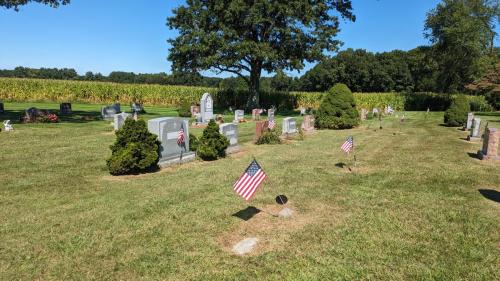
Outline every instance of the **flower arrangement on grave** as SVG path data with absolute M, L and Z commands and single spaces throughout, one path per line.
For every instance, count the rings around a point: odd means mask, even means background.
M 46 118 L 47 118 L 48 122 L 55 123 L 57 123 L 59 120 L 58 116 L 56 114 L 50 113 L 52 114 L 48 114 Z

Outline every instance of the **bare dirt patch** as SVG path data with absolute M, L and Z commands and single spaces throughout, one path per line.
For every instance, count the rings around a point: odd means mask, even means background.
M 254 237 L 258 238 L 258 242 L 251 253 L 246 256 L 255 256 L 267 252 L 277 250 L 284 249 L 292 243 L 292 236 L 308 226 L 316 224 L 320 224 L 326 221 L 331 224 L 333 219 L 334 223 L 339 223 L 343 217 L 342 212 L 338 207 L 322 204 L 305 208 L 298 208 L 294 206 L 293 202 L 289 202 L 286 206 L 274 205 L 267 205 L 263 207 L 259 207 L 260 212 L 256 214 L 248 220 L 241 220 L 230 230 L 219 237 L 217 242 L 225 251 L 233 253 L 232 249 L 234 245 L 248 237 Z M 285 207 L 292 209 L 294 214 L 289 218 L 278 217 L 278 213 Z

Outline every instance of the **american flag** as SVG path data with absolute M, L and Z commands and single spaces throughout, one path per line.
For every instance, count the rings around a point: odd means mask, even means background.
M 353 144 L 353 137 L 351 136 L 349 136 L 346 141 L 345 141 L 341 147 L 341 151 L 342 150 L 347 153 L 351 153 L 350 152 L 352 149 L 354 145 Z
M 268 128 L 271 130 L 273 130 L 275 126 L 275 121 L 276 120 L 272 119 L 268 121 Z
M 182 127 L 178 133 L 177 139 L 177 143 L 179 146 L 183 144 L 185 141 L 184 129 Z
M 257 189 L 263 181 L 267 176 L 255 159 L 254 159 L 243 174 L 242 174 L 238 180 L 233 186 L 234 191 L 243 198 L 247 201 L 253 196 Z

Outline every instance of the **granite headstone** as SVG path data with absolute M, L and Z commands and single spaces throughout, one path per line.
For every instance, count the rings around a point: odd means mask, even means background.
M 297 133 L 296 119 L 293 117 L 288 117 L 283 119 L 282 130 L 282 134 L 285 135 L 289 135 Z
M 214 119 L 213 108 L 213 100 L 212 96 L 208 93 L 204 93 L 202 97 L 200 102 L 201 106 L 200 105 L 202 120 L 203 123 L 207 123 L 211 120 Z
M 239 150 L 238 139 L 238 127 L 236 124 L 232 123 L 226 123 L 219 126 L 220 130 L 220 133 L 224 135 L 229 141 L 230 142 L 230 146 L 226 149 L 226 153 L 228 154 L 236 152 Z
M 63 115 L 67 115 L 72 114 L 72 104 L 70 103 L 61 103 L 60 106 L 60 114 Z
M 101 115 L 103 119 L 108 120 L 114 120 L 114 115 L 120 113 L 121 111 L 120 105 L 119 103 L 115 103 L 115 104 L 108 106 L 103 106 L 101 109 Z
M 237 123 L 242 122 L 240 121 L 244 120 L 244 110 L 236 110 L 234 111 L 235 117 L 234 122 Z
M 480 129 L 481 119 L 479 118 L 474 118 L 472 124 L 470 131 L 470 134 L 467 139 L 470 141 L 476 141 L 480 139 Z
M 129 113 L 121 112 L 123 113 L 115 114 L 114 117 L 114 130 L 116 131 L 118 130 L 125 124 L 125 120 L 131 116 Z
M 161 142 L 160 155 L 160 159 L 159 166 L 167 166 L 178 163 L 182 163 L 192 161 L 195 159 L 195 153 L 189 150 L 189 130 L 188 119 L 176 117 L 163 117 L 149 120 L 148 123 L 148 130 L 152 133 L 157 135 L 160 142 Z M 184 142 L 178 145 L 177 139 L 181 130 L 184 132 Z
M 479 158 L 482 160 L 500 160 L 500 156 L 498 154 L 498 149 L 500 141 L 500 130 L 499 130 L 495 128 L 491 128 L 487 127 L 485 131 L 485 135 L 484 137 L 482 150 L 478 151 Z

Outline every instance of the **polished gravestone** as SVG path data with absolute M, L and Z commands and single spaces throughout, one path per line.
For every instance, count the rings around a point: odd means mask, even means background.
M 158 136 L 159 141 L 161 142 L 160 155 L 160 159 L 159 166 L 167 166 L 178 163 L 182 163 L 192 161 L 195 159 L 195 153 L 189 150 L 189 127 L 187 118 L 171 117 L 165 117 L 148 120 L 148 130 L 152 133 Z M 181 129 L 184 131 L 184 144 L 179 145 L 177 140 Z
M 114 124 L 114 130 L 116 131 L 120 129 L 124 125 L 127 118 L 131 117 L 131 115 L 127 113 L 123 112 L 122 113 L 116 114 L 114 116 L 114 121 L 113 126 Z
M 500 141 L 500 130 L 499 130 L 495 128 L 486 128 L 483 142 L 483 146 L 482 150 L 478 151 L 479 158 L 482 160 L 500 160 L 500 156 L 498 154 L 498 149 Z
M 117 114 L 121 112 L 120 104 L 119 103 L 115 103 L 115 104 L 108 106 L 103 106 L 101 109 L 101 117 L 105 120 L 114 120 L 114 115 Z
M 467 131 L 471 129 L 474 117 L 474 114 L 472 113 L 468 113 L 468 115 L 466 125 L 464 129 L 465 130 Z
M 275 116 L 275 109 L 269 109 L 268 112 L 268 120 L 274 120 Z
M 72 104 L 70 103 L 61 103 L 60 106 L 60 114 L 63 115 L 67 115 L 72 114 Z
M 207 124 L 210 120 L 214 119 L 213 108 L 213 100 L 212 96 L 208 93 L 204 93 L 200 101 L 200 106 L 202 122 Z
M 470 135 L 467 138 L 468 141 L 475 141 L 480 140 L 480 129 L 481 119 L 479 118 L 474 118 L 472 124 L 470 131 Z
M 235 124 L 231 123 L 227 123 L 225 124 L 221 124 L 219 128 L 220 128 L 220 133 L 222 134 L 229 140 L 230 144 L 226 151 L 227 154 L 235 153 L 235 152 L 239 151 L 238 138 L 238 126 Z
M 315 122 L 314 116 L 310 115 L 306 115 L 305 117 L 304 115 L 304 119 L 301 125 L 301 129 L 306 133 L 313 133 L 315 130 L 314 124 Z

